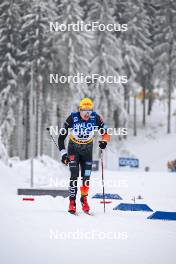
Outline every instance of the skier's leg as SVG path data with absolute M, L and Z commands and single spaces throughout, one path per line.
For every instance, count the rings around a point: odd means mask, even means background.
M 86 147 L 80 158 L 81 172 L 82 182 L 82 186 L 80 187 L 81 195 L 81 199 L 82 207 L 83 211 L 84 211 L 88 212 L 90 208 L 87 202 L 87 198 L 89 189 L 89 184 L 92 167 L 92 144 L 84 146 Z
M 83 150 L 81 154 L 80 161 L 81 171 L 81 175 L 83 186 L 89 186 L 89 182 L 92 169 L 92 157 L 93 145 L 92 143 L 90 144 L 85 145 Z
M 69 192 L 69 196 L 70 200 L 74 200 L 76 199 L 77 189 L 77 183 L 79 175 L 79 154 L 75 152 L 74 144 L 70 143 L 69 142 L 68 150 L 69 160 L 70 158 L 69 166 L 71 175 L 70 178 Z
M 90 177 L 92 169 L 92 160 L 85 160 L 87 161 L 83 160 L 82 162 L 82 159 L 80 163 L 81 167 L 81 171 L 82 185 L 85 186 L 89 187 L 89 185 Z

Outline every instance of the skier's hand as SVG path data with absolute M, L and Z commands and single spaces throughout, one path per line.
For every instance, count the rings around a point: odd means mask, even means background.
M 70 160 L 67 154 L 65 153 L 62 157 L 61 161 L 63 161 L 61 162 L 67 166 L 70 161 Z
M 99 141 L 99 146 L 101 149 L 105 149 L 107 145 L 107 142 L 105 141 Z

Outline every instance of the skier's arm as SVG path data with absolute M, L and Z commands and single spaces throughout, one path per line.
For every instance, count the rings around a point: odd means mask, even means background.
M 99 130 L 102 136 L 102 141 L 104 142 L 108 142 L 110 139 L 110 137 L 108 133 L 107 134 L 107 129 L 108 129 L 106 125 L 104 123 L 101 117 L 97 114 L 96 117 L 96 123 Z
M 60 133 L 58 139 L 58 144 L 60 152 L 61 152 L 61 156 L 62 156 L 67 153 L 65 149 L 65 144 L 64 142 L 68 134 L 68 129 L 71 128 L 72 124 L 72 119 L 71 114 L 66 120 L 64 123 L 63 127 L 61 128 Z

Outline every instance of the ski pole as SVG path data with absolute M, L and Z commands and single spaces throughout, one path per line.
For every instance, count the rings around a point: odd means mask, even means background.
M 104 182 L 104 168 L 103 155 L 103 151 L 101 148 L 101 160 L 102 174 L 102 180 L 103 194 L 103 198 L 104 210 L 104 214 L 105 212 L 105 197 Z
M 58 149 L 59 149 L 59 147 L 52 135 L 51 135 L 49 132 L 50 136 Z M 48 127 L 45 129 L 48 131 L 50 131 L 50 128 Z
M 51 138 L 52 138 L 53 141 L 57 148 L 59 149 L 59 147 L 55 140 L 53 136 L 49 133 Z M 51 130 L 49 129 L 51 128 L 46 128 L 47 131 Z M 67 163 L 66 165 L 68 165 Z M 69 160 L 69 162 L 70 162 L 70 161 Z

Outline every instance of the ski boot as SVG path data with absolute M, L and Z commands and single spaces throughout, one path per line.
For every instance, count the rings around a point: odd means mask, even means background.
M 83 212 L 88 213 L 89 213 L 90 208 L 87 201 L 87 198 L 89 187 L 85 186 L 81 186 L 83 187 L 80 187 L 81 195 L 80 202 L 81 200 L 82 208 Z
M 76 203 L 74 199 L 70 199 L 69 207 L 68 212 L 72 214 L 76 214 Z

